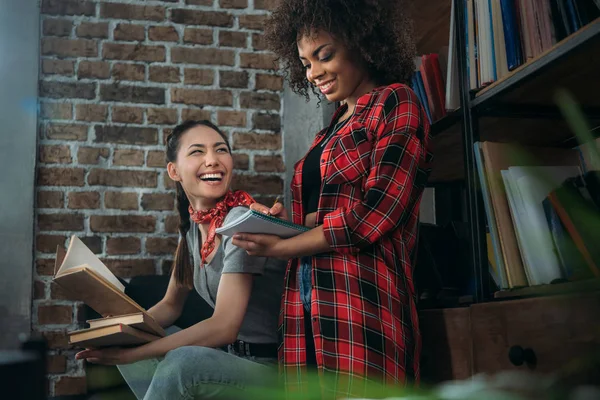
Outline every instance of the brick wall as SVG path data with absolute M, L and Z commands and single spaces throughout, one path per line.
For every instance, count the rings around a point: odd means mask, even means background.
M 235 155 L 236 171 L 235 186 L 252 192 L 260 201 L 269 201 L 282 192 L 284 168 L 280 127 L 282 103 L 282 78 L 277 74 L 273 55 L 265 51 L 261 30 L 266 15 L 277 0 L 126 0 L 120 1 L 42 0 L 39 142 L 37 178 L 36 239 L 36 261 L 34 274 L 33 329 L 44 334 L 52 348 L 49 359 L 51 396 L 85 392 L 85 372 L 83 364 L 73 359 L 74 351 L 67 348 L 65 332 L 80 327 L 85 318 L 82 305 L 67 300 L 59 288 L 50 283 L 56 246 L 65 246 L 70 235 L 77 234 L 120 278 L 168 272 L 177 240 L 173 188 L 164 168 L 163 139 L 173 126 L 186 119 L 209 119 L 224 128 L 230 136 Z

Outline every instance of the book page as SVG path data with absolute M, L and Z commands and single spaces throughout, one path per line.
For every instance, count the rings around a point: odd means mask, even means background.
M 73 235 L 71 238 L 70 244 L 63 262 L 55 276 L 58 276 L 73 268 L 85 266 L 95 271 L 121 291 L 124 292 L 125 288 L 117 278 L 100 260 L 80 239 Z

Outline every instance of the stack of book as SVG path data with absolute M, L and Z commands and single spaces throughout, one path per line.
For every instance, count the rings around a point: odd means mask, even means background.
M 498 288 L 511 288 L 546 284 L 566 280 L 577 280 L 600 276 L 600 250 L 596 244 L 600 238 L 600 195 L 597 171 L 589 171 L 579 149 L 564 149 L 535 147 L 519 148 L 504 143 L 476 142 L 474 150 L 487 219 L 488 231 L 488 257 L 490 261 L 490 272 Z
M 73 331 L 68 333 L 70 344 L 83 348 L 97 348 L 111 346 L 122 346 L 143 344 L 165 336 L 165 332 L 155 320 L 138 304 L 125 294 L 125 287 L 118 279 L 82 241 L 73 235 L 66 253 L 59 248 L 56 258 L 55 271 L 53 281 L 59 285 L 72 300 L 82 301 L 105 318 L 87 321 L 90 325 L 89 329 Z

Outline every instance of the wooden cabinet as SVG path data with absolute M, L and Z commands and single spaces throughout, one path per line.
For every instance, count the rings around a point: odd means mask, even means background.
M 473 374 L 525 369 L 545 373 L 558 371 L 580 357 L 600 352 L 600 292 L 583 295 L 543 297 L 478 304 L 467 308 L 422 311 L 420 316 L 423 345 L 422 375 L 425 382 L 437 382 L 450 379 L 462 379 Z

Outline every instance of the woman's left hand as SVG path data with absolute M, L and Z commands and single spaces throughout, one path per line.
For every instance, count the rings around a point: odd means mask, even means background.
M 76 354 L 75 359 L 84 359 L 88 362 L 96 364 L 115 365 L 129 364 L 139 360 L 135 356 L 134 349 L 130 349 L 116 347 L 100 349 L 86 349 Z
M 232 243 L 237 246 L 246 250 L 249 255 L 253 256 L 272 257 L 286 259 L 290 257 L 282 250 L 286 247 L 283 245 L 286 240 L 274 235 L 241 233 L 233 235 Z

